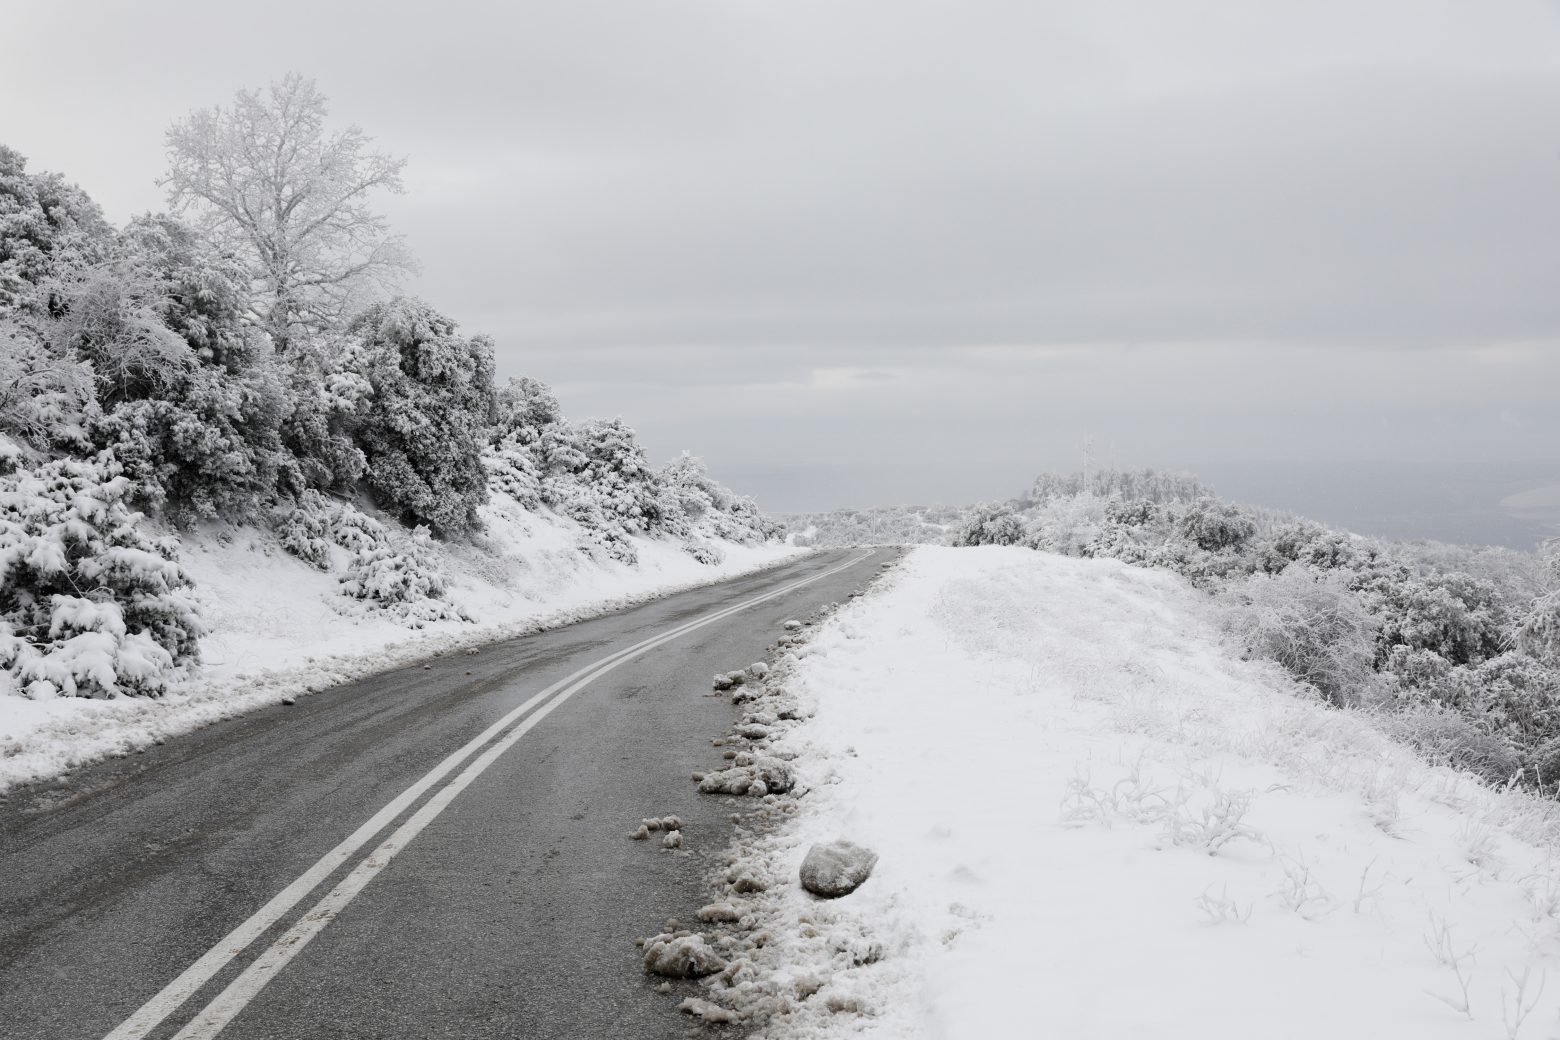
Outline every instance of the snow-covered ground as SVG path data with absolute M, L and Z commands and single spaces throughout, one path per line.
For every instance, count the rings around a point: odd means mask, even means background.
M 1269 666 L 1241 661 L 1221 644 L 1207 601 L 1172 574 L 1018 548 L 918 549 L 870 595 L 845 605 L 778 674 L 812 717 L 772 739 L 765 753 L 793 756 L 803 797 L 766 796 L 782 826 L 741 839 L 728 879 L 757 878 L 726 893 L 743 922 L 719 944 L 736 966 L 707 982 L 709 998 L 734 1007 L 783 1009 L 758 1030 L 763 1037 L 1125 1038 L 1138 1036 L 1343 1038 L 1555 1038 L 1560 1030 L 1560 976 L 1560 866 L 1554 852 L 1560 821 L 1554 805 L 1422 764 L 1360 717 L 1322 708 Z M 799 889 L 796 869 L 812 843 L 843 837 L 880 854 L 874 874 L 854 894 L 824 902 Z
M 435 621 L 413 631 L 388 613 L 341 595 L 339 576 L 313 568 L 283 551 L 271 534 L 251 527 L 210 530 L 184 537 L 180 560 L 195 579 L 202 618 L 211 630 L 202 640 L 200 669 L 160 698 L 121 697 L 112 699 L 0 697 L 0 790 L 60 773 L 84 762 L 125 752 L 220 719 L 428 657 L 573 621 L 665 594 L 770 566 L 806 551 L 776 543 L 753 546 L 710 540 L 723 559 L 715 565 L 697 562 L 678 540 L 634 537 L 637 565 L 591 559 L 581 552 L 581 526 L 548 510 L 525 511 L 501 494 L 484 510 L 487 527 L 478 544 L 438 547 L 437 558 L 451 580 L 447 599 L 472 619 Z

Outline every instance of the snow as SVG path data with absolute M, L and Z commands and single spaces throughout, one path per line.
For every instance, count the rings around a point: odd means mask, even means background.
M 733 967 L 705 983 L 710 1000 L 751 1013 L 757 1037 L 1198 1037 L 1545 1038 L 1557 1035 L 1560 983 L 1541 990 L 1560 955 L 1560 815 L 1553 804 L 1424 764 L 1361 716 L 1324 707 L 1270 665 L 1241 661 L 1221 643 L 1207 600 L 1174 574 L 1008 548 L 917 548 L 869 594 L 844 606 L 775 673 L 813 717 L 774 735 L 762 752 L 790 759 L 801 798 L 766 796 L 757 810 L 781 821 L 773 829 L 741 830 L 726 877 L 757 880 L 725 889 L 737 926 L 704 925 Z M 862 887 L 841 899 L 818 901 L 797 885 L 798 866 L 813 843 L 844 839 L 870 847 L 881 858 Z
M 756 546 L 719 540 L 721 560 L 714 564 L 698 562 L 677 539 L 633 536 L 638 564 L 592 559 L 580 550 L 582 527 L 546 509 L 523 510 L 506 495 L 483 507 L 486 533 L 470 544 L 438 545 L 435 550 L 450 582 L 446 597 L 457 611 L 412 630 L 387 611 L 366 609 L 342 594 L 339 576 L 316 569 L 282 550 L 273 535 L 254 528 L 213 528 L 184 539 L 179 559 L 195 581 L 195 597 L 208 632 L 201 641 L 202 665 L 159 698 L 22 697 L 5 688 L 14 681 L 0 671 L 0 791 L 26 782 L 52 777 L 91 760 L 128 753 L 203 725 L 402 665 L 565 624 L 673 592 L 768 567 L 809 551 L 773 542 Z

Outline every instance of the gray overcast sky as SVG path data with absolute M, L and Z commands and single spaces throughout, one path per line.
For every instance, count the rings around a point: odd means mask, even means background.
M 384 205 L 425 266 L 411 290 L 498 343 L 501 374 L 530 374 L 555 385 L 570 416 L 623 414 L 659 459 L 689 447 L 729 482 L 776 510 L 1010 496 L 1040 470 L 1077 468 L 1085 438 L 1122 465 L 1196 470 L 1233 495 L 1270 461 L 1304 463 L 1315 485 L 1335 462 L 1473 468 L 1498 459 L 1504 490 L 1560 475 L 1560 5 L 1550 0 L 961 0 L 631 0 L 493 4 L 96 2 L 3 0 L 0 139 L 84 186 L 116 221 L 161 205 L 162 132 L 173 119 L 296 69 L 318 80 L 339 123 L 359 123 L 388 151 L 409 156 L 409 193 Z M 1324 501 L 1296 485 L 1290 507 Z

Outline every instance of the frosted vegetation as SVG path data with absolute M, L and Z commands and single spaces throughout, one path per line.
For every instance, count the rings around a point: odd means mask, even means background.
M 1407 543 L 1365 538 L 1291 515 L 1224 502 L 1194 478 L 1156 472 L 1110 472 L 1040 477 L 1020 499 L 957 510 L 908 508 L 787 518 L 801 544 L 896 541 L 959 545 L 1017 545 L 1077 557 L 1110 559 L 1177 572 L 1220 602 L 1227 634 L 1245 655 L 1279 663 L 1332 706 L 1377 713 L 1383 724 L 1433 762 L 1470 770 L 1495 783 L 1513 782 L 1560 797 L 1560 543 L 1551 542 L 1541 554 L 1423 542 Z
M 202 627 L 177 535 L 216 520 L 267 527 L 285 550 L 338 578 L 343 611 L 384 611 L 413 625 L 462 616 L 446 599 L 439 543 L 481 540 L 485 515 L 552 510 L 579 525 L 583 555 L 633 564 L 635 536 L 674 539 L 703 564 L 721 562 L 720 542 L 759 543 L 777 532 L 752 503 L 719 485 L 689 455 L 655 468 L 622 420 L 570 423 L 547 386 L 527 378 L 496 385 L 493 344 L 422 301 L 394 294 L 413 261 L 370 204 L 376 192 L 401 190 L 402 161 L 374 152 L 361 130 L 328 131 L 325 100 L 310 81 L 292 75 L 263 91 L 240 93 L 230 107 L 198 111 L 169 130 L 168 213 L 143 215 L 116 229 L 86 194 L 57 174 L 29 172 L 23 156 L 0 144 L 0 692 L 36 698 L 160 693 L 174 676 L 198 663 Z

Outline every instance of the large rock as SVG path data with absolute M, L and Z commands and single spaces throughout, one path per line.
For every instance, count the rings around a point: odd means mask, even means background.
M 808 852 L 800 867 L 800 882 L 806 890 L 821 897 L 834 898 L 848 894 L 860 886 L 869 876 L 878 859 L 877 854 L 869 849 L 844 840 L 815 844 Z

